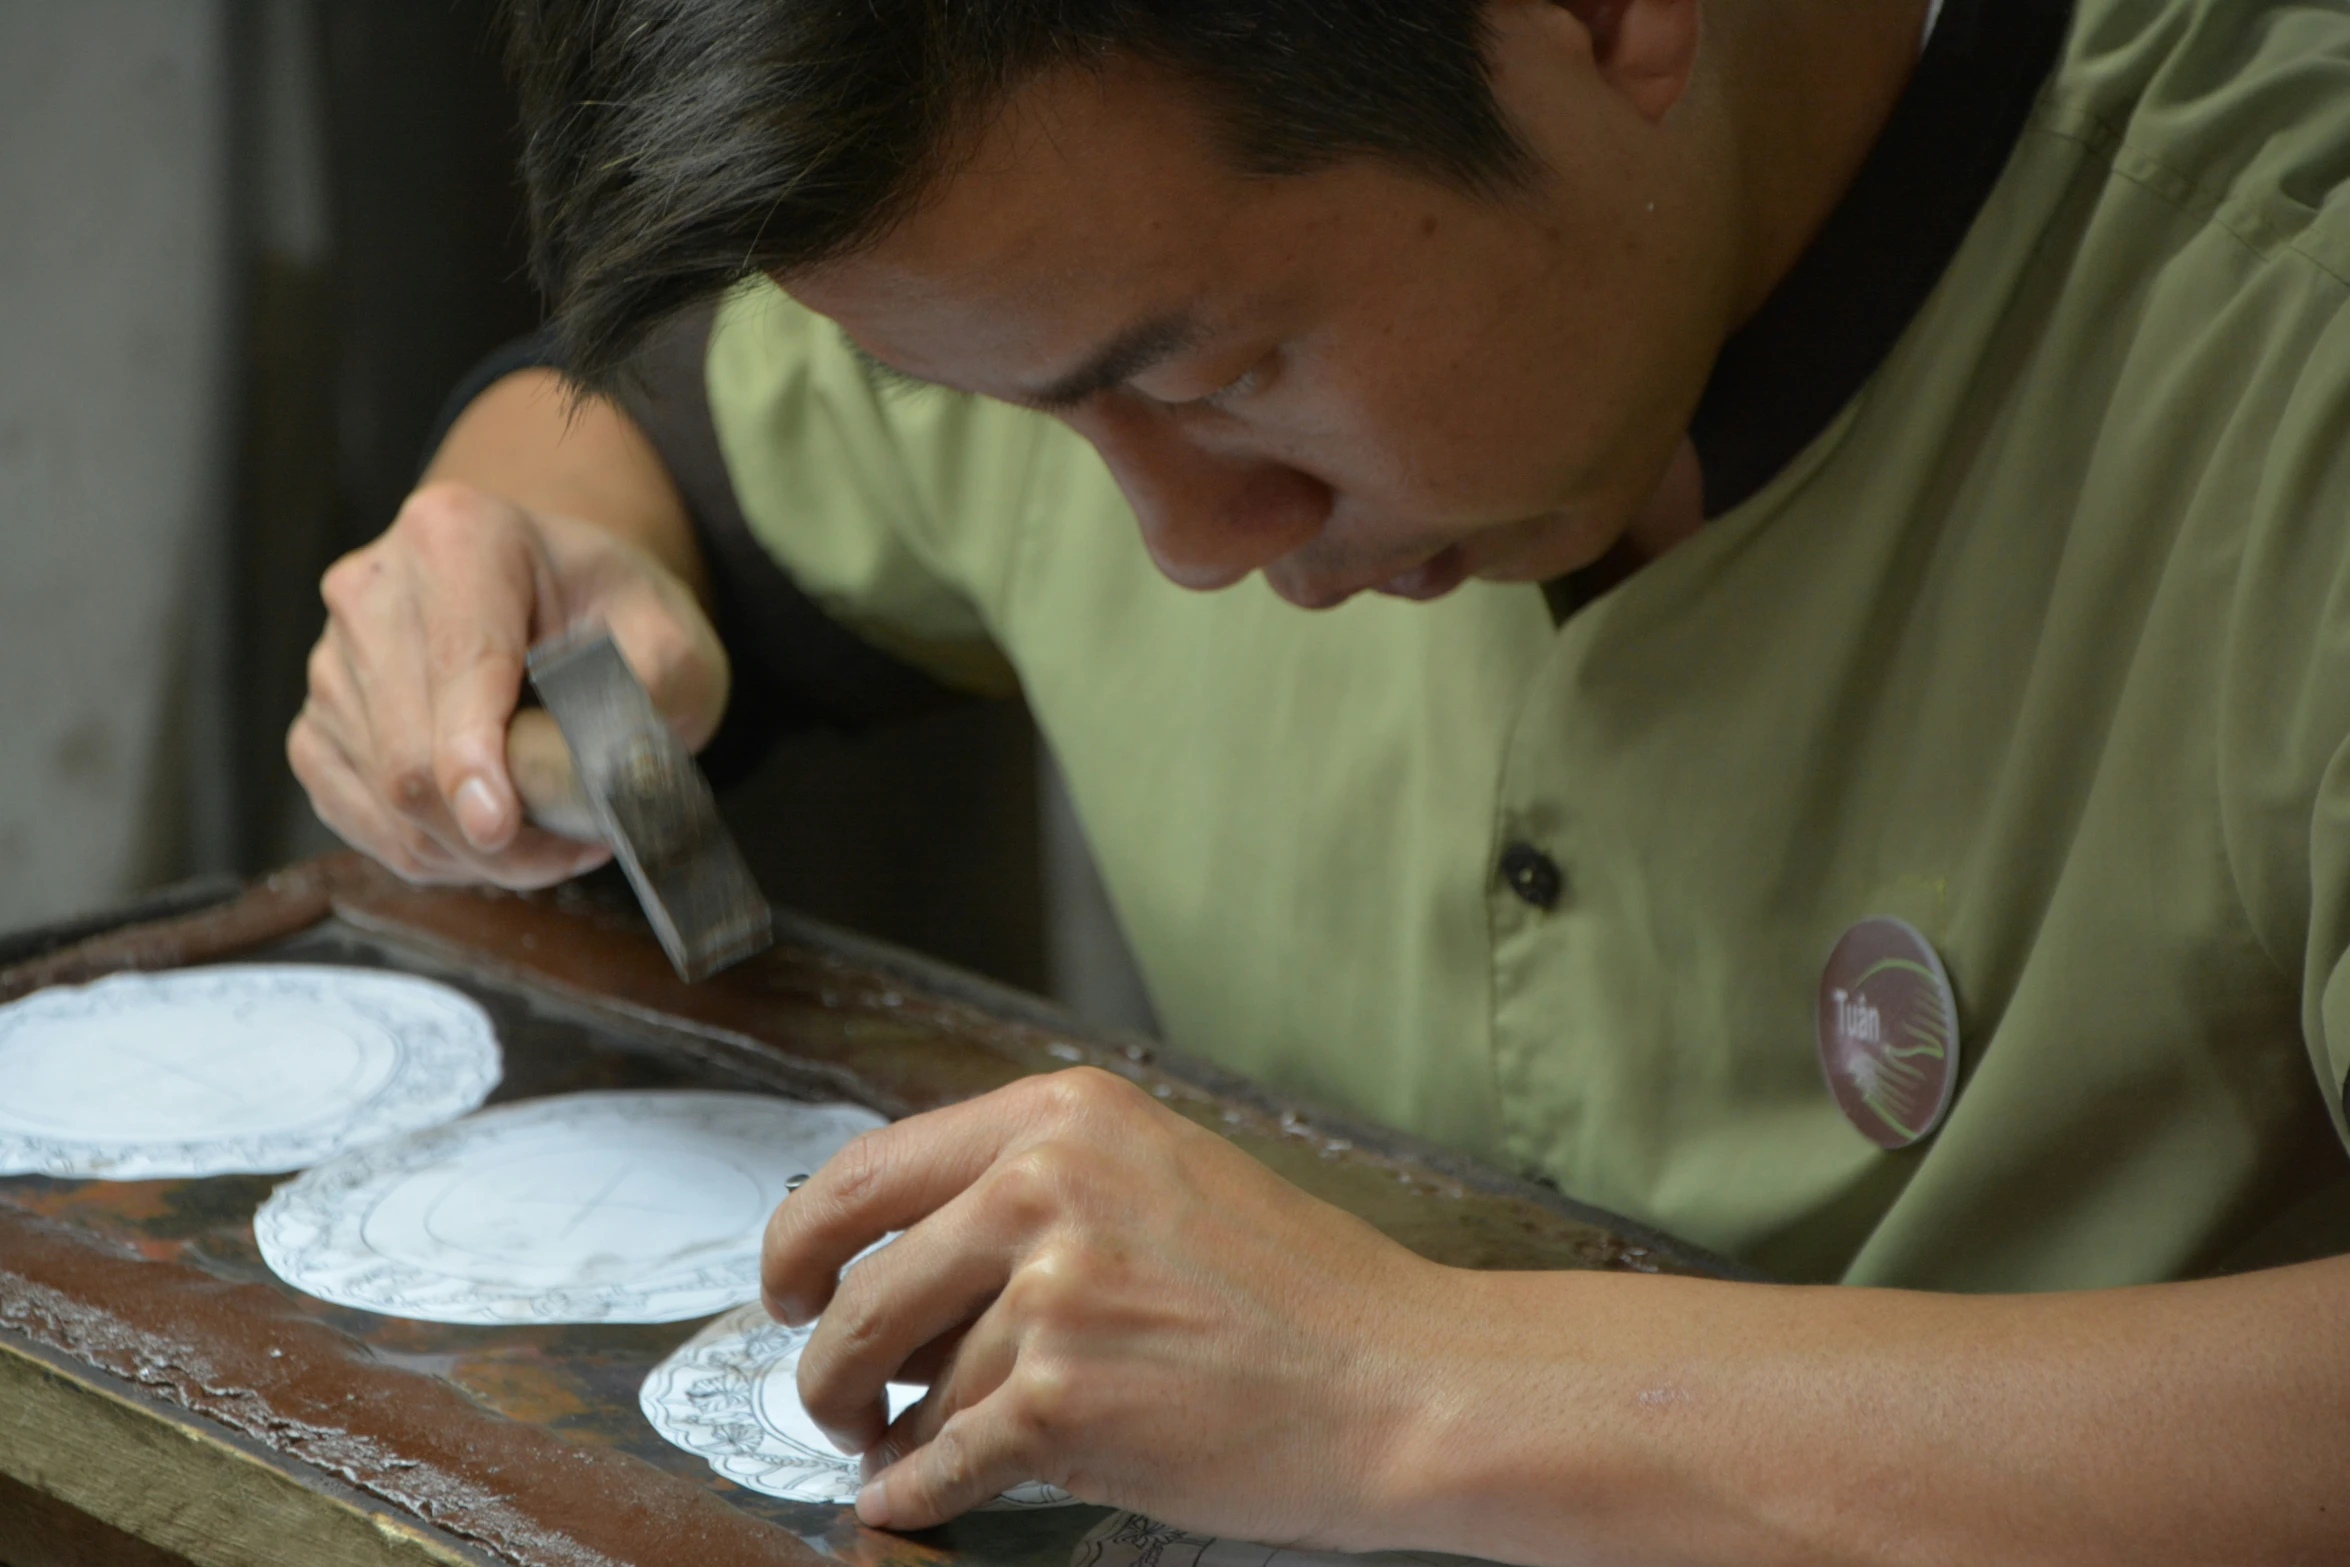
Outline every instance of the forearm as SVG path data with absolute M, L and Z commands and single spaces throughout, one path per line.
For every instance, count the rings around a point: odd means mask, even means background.
M 1780 1288 L 1596 1275 L 1490 1275 L 1464 1280 L 1458 1344 L 1440 1354 L 1424 1423 L 1399 1445 L 1390 1467 L 1409 1544 L 1526 1562 L 1867 1563 L 2329 1562 L 2350 1559 L 2350 1501 L 2340 1491 L 2350 1460 L 2350 1258 L 2203 1283 L 2032 1297 L 1969 1297 L 1869 1290 Z
M 425 484 L 448 479 L 468 484 L 536 513 L 568 517 L 593 524 L 645 550 L 688 585 L 707 609 L 711 598 L 708 571 L 685 504 L 662 459 L 637 422 L 610 400 L 593 396 L 576 399 L 556 371 L 536 368 L 516 371 L 497 380 L 463 409 L 422 475 Z

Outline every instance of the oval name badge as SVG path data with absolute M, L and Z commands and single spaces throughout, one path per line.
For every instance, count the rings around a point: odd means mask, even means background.
M 1816 1035 L 1821 1068 L 1840 1109 L 1864 1135 L 1888 1151 L 1909 1147 L 1935 1131 L 1948 1111 L 1957 1082 L 1960 1044 L 1954 995 L 1939 956 L 1917 929 L 1894 917 L 1872 917 L 1852 925 L 1839 940 L 1822 973 L 1817 996 Z

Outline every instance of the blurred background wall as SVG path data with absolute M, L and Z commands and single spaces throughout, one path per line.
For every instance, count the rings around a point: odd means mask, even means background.
M 226 36 L 217 5 L 10 3 L 0 10 L 0 522 L 0 908 L 12 923 L 59 913 L 192 868 L 227 864 L 232 810 L 225 750 L 225 501 L 232 442 L 233 281 Z
M 538 320 L 525 273 L 513 127 L 486 0 L 0 0 L 0 882 L 0 930 L 72 915 L 193 874 L 249 874 L 331 845 L 285 770 L 281 738 L 301 700 L 303 659 L 321 621 L 315 582 L 327 564 L 386 525 L 415 473 L 425 433 L 446 391 L 477 357 Z M 1099 1021 L 1148 1028 L 1148 1009 L 1069 811 L 1017 705 L 970 706 L 877 734 L 793 739 L 725 803 L 771 897 L 1068 1001 Z

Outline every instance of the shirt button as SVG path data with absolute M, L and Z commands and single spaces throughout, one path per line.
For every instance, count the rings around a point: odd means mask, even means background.
M 1530 844 L 1514 843 L 1505 848 L 1500 861 L 1500 872 L 1505 882 L 1520 900 L 1533 907 L 1547 911 L 1556 906 L 1562 891 L 1562 873 L 1554 860 Z

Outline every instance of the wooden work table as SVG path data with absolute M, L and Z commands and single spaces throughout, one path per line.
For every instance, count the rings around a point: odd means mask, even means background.
M 262 1264 L 252 1232 L 253 1211 L 282 1176 L 109 1182 L 0 1178 L 0 1562 L 9 1567 L 176 1564 L 689 1564 L 993 1564 L 1063 1567 L 1098 1508 L 978 1515 L 914 1537 L 865 1531 L 847 1509 L 780 1502 L 736 1487 L 654 1434 L 636 1408 L 641 1379 L 701 1324 L 483 1328 L 414 1322 L 335 1307 L 283 1286 Z M 201 909 L 97 930 L 16 937 L 0 1000 L 113 972 L 245 958 L 397 968 L 452 983 L 490 1010 L 506 1056 L 496 1103 L 588 1088 L 705 1087 L 857 1101 L 894 1117 L 967 1097 L 1023 1075 L 1088 1061 L 1125 1075 L 1310 1191 L 1355 1212 L 1423 1255 L 1460 1266 L 1721 1272 L 1721 1264 L 1470 1162 L 1293 1104 L 1134 1040 L 1092 1033 L 1044 1003 L 880 945 L 785 917 L 776 949 L 697 987 L 678 982 L 624 895 L 594 884 L 534 897 L 414 889 L 350 856 L 300 865 Z

